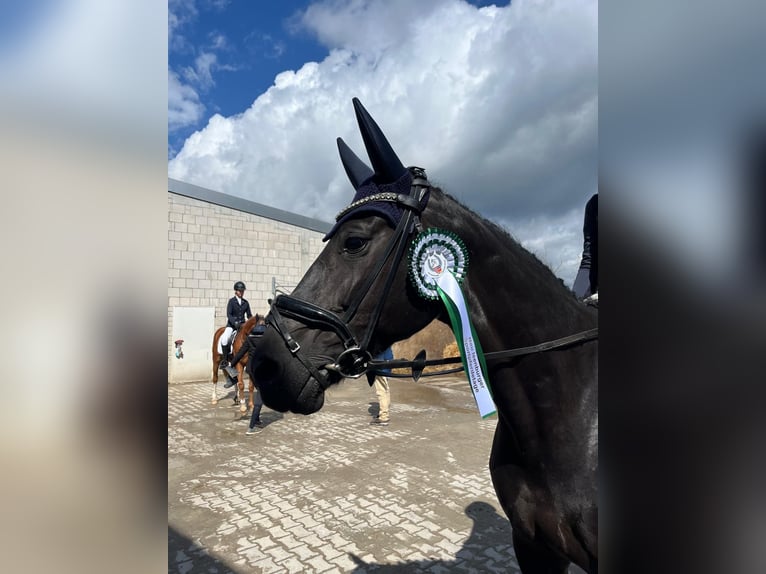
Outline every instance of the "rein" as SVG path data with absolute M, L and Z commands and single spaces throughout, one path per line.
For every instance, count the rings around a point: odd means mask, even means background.
M 370 361 L 368 373 L 377 374 L 384 374 L 388 377 L 399 378 L 412 378 L 416 381 L 421 377 L 430 377 L 456 373 L 464 370 L 464 366 L 427 373 L 423 373 L 424 367 L 457 363 L 462 361 L 461 356 L 438 359 L 426 360 L 426 354 L 423 349 L 413 360 L 403 359 L 396 359 L 385 361 Z M 485 360 L 496 360 L 527 356 L 533 354 L 545 352 L 587 342 L 598 339 L 598 327 L 585 331 L 561 338 L 531 346 L 499 351 L 484 353 Z M 396 374 L 383 371 L 395 368 L 410 368 L 412 373 Z

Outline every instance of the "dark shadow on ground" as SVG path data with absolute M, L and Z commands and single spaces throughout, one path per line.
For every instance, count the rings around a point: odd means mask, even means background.
M 168 530 L 168 573 L 179 573 L 190 574 L 214 572 L 218 574 L 237 574 L 239 572 L 215 557 L 210 555 L 207 550 L 169 525 Z
M 410 573 L 426 572 L 430 573 L 475 572 L 497 571 L 520 574 L 512 548 L 510 522 L 503 516 L 499 515 L 491 505 L 477 501 L 468 505 L 464 513 L 475 522 L 468 538 L 452 560 L 431 560 L 427 559 L 388 565 L 363 562 L 357 555 L 348 554 L 357 566 L 352 572 L 356 574 L 362 574 L 370 572 L 397 573 L 405 572 Z
M 264 428 L 284 418 L 283 414 L 278 412 L 264 409 L 261 413 L 260 418 L 263 424 Z
M 284 414 L 274 411 L 268 410 L 265 408 L 261 411 L 260 418 L 262 425 L 261 429 L 284 418 Z M 236 412 L 234 416 L 234 420 L 241 420 L 249 422 L 251 419 L 251 411 L 249 410 L 244 413 Z
M 265 427 L 272 423 L 284 418 L 283 414 L 276 411 L 273 411 L 264 406 L 261 411 L 260 418 L 263 423 L 264 428 Z M 248 406 L 246 413 L 236 412 L 234 415 L 234 420 L 244 420 L 249 421 L 251 417 L 251 410 L 249 407 L 249 399 L 247 393 L 245 396 L 245 402 Z M 232 399 L 231 407 L 239 406 L 240 402 L 238 398 L 237 391 L 232 388 L 231 391 L 218 400 L 221 401 L 228 398 Z

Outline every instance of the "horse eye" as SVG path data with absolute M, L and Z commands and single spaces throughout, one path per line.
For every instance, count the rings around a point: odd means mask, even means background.
M 346 239 L 344 243 L 344 250 L 350 253 L 359 253 L 367 245 L 367 240 L 362 238 L 358 237 L 351 236 Z

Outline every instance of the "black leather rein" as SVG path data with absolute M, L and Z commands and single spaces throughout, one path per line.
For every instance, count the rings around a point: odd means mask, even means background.
M 459 372 L 464 370 L 464 366 L 426 373 L 422 373 L 425 367 L 451 364 L 461 362 L 461 356 L 427 360 L 425 351 L 423 349 L 413 360 L 403 359 L 396 359 L 385 361 L 370 361 L 367 373 L 378 374 L 384 374 L 388 377 L 401 378 L 412 378 L 416 381 L 421 377 L 440 376 Z M 531 346 L 499 351 L 484 353 L 485 359 L 490 361 L 525 356 L 567 347 L 598 339 L 598 327 L 565 337 Z M 407 368 L 411 369 L 411 373 L 398 374 L 385 372 L 386 369 Z

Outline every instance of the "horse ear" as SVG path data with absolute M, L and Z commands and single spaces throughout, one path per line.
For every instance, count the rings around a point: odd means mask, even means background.
M 343 166 L 350 181 L 355 189 L 358 189 L 363 181 L 374 175 L 374 171 L 359 158 L 354 153 L 339 136 L 336 141 Z
M 357 119 L 366 149 L 376 175 L 380 178 L 382 183 L 389 183 L 397 180 L 407 171 L 393 150 L 382 131 L 356 97 L 352 99 Z

